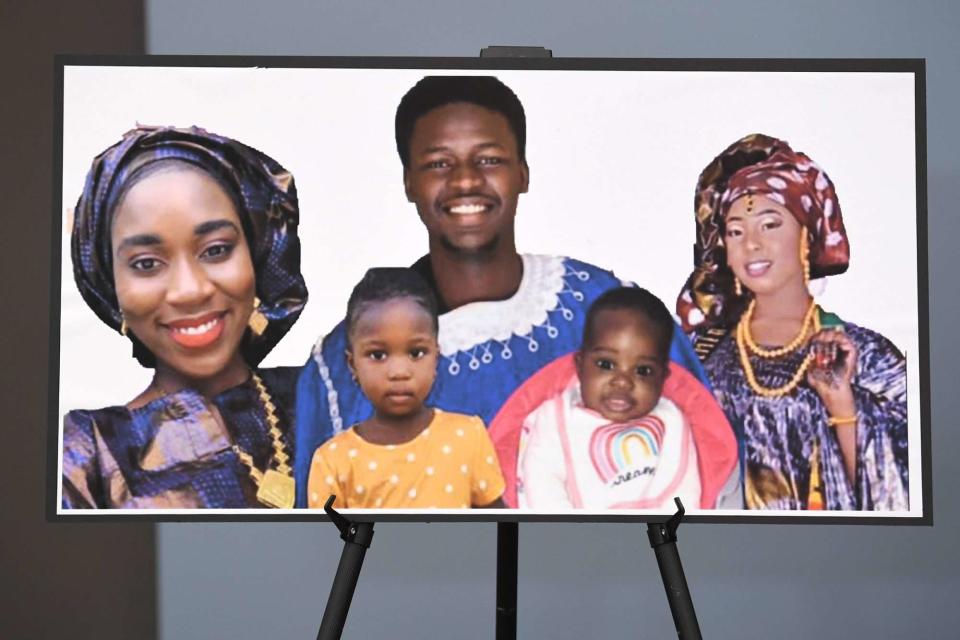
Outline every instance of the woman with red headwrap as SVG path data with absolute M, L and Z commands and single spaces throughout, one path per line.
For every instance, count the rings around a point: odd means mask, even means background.
M 833 183 L 811 159 L 776 138 L 755 134 L 737 141 L 711 162 L 700 176 L 695 199 L 697 230 L 695 268 L 678 298 L 678 311 L 685 329 L 693 333 L 694 342 L 720 403 L 741 440 L 746 506 L 755 509 L 901 510 L 908 509 L 906 366 L 904 357 L 891 342 L 875 332 L 844 321 L 820 308 L 808 290 L 809 279 L 844 273 L 849 263 L 849 245 Z

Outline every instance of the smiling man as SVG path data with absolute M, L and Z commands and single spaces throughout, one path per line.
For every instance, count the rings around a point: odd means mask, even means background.
M 602 293 L 623 283 L 610 272 L 567 257 L 521 254 L 516 249 L 514 223 L 520 195 L 528 191 L 530 172 L 526 159 L 526 124 L 523 106 L 512 90 L 494 77 L 427 76 L 403 96 L 395 116 L 396 147 L 402 163 L 405 192 L 427 230 L 429 253 L 412 265 L 434 290 L 440 304 L 440 359 L 437 378 L 426 405 L 450 411 L 480 416 L 488 426 L 511 395 L 539 369 L 578 348 L 588 307 Z M 346 338 L 342 322 L 316 347 L 300 378 L 297 394 L 297 465 L 298 506 L 307 505 L 305 489 L 312 452 L 325 440 L 370 416 L 372 408 L 345 366 Z M 704 380 L 700 364 L 685 336 L 677 329 L 671 348 L 671 358 Z
M 396 114 L 397 149 L 404 167 L 404 185 L 408 200 L 415 205 L 428 233 L 430 253 L 416 264 L 417 270 L 435 285 L 447 311 L 477 301 L 505 300 L 517 292 L 525 268 L 515 245 L 514 224 L 519 196 L 529 188 L 529 170 L 525 156 L 526 123 L 523 108 L 513 92 L 493 77 L 455 78 L 426 77 L 403 98 Z

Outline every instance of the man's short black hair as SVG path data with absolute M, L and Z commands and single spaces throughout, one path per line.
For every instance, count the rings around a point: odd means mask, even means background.
M 351 340 L 352 333 L 361 315 L 372 305 L 400 298 L 410 298 L 431 316 L 433 333 L 436 337 L 439 328 L 437 300 L 432 290 L 423 278 L 411 268 L 393 267 L 370 268 L 353 290 L 348 300 L 345 326 L 348 344 Z
M 656 333 L 658 352 L 662 361 L 668 362 L 675 324 L 673 318 L 664 303 L 656 296 L 647 290 L 639 287 L 618 287 L 604 292 L 591 305 L 587 313 L 584 328 L 582 348 L 586 348 L 591 341 L 595 316 L 602 310 L 627 310 L 642 314 L 650 323 Z
M 523 106 L 513 91 L 494 76 L 426 76 L 410 89 L 401 100 L 396 112 L 395 123 L 395 136 L 398 153 L 405 169 L 409 168 L 410 156 L 410 142 L 416 121 L 425 114 L 444 105 L 461 102 L 472 104 L 486 108 L 502 115 L 506 118 L 516 140 L 519 159 L 525 162 L 526 122 Z

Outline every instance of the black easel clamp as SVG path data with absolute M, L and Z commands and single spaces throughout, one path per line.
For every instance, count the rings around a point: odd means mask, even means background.
M 336 495 L 330 495 L 324 506 L 324 510 L 340 532 L 341 539 L 348 543 L 357 544 L 367 548 L 371 546 L 373 531 L 373 527 L 360 527 L 355 523 L 349 520 L 332 507 L 336 499 Z
M 679 497 L 675 497 L 674 500 L 677 507 L 677 512 L 664 523 L 651 523 L 648 527 L 648 535 L 652 549 L 665 544 L 678 542 L 676 532 L 680 524 L 685 513 L 685 510 Z

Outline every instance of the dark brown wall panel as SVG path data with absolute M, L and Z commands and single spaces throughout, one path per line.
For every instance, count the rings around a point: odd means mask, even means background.
M 0 470 L 0 587 L 0 638 L 150 638 L 156 636 L 156 575 L 154 526 L 146 524 L 49 524 L 45 522 L 47 373 L 49 320 L 49 270 L 53 132 L 54 53 L 144 53 L 144 11 L 137 0 L 104 0 L 79 2 L 40 0 L 3 0 L 0 4 L 0 132 L 0 355 Z

